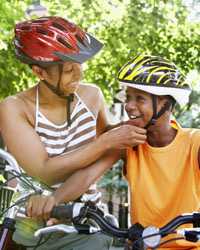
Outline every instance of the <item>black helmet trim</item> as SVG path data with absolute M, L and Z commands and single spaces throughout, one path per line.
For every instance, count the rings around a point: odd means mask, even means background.
M 61 52 L 55 52 L 53 53 L 63 61 L 73 61 L 81 64 L 88 60 L 96 54 L 102 49 L 103 45 L 103 44 L 96 39 L 94 37 L 87 33 L 87 35 L 90 39 L 90 48 L 88 45 L 87 49 L 80 43 L 78 43 L 80 47 L 80 51 L 79 54 L 65 54 Z

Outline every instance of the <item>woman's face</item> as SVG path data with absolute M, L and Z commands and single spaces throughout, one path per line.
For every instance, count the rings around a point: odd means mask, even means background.
M 63 65 L 62 74 L 59 82 L 59 74 L 60 76 L 59 70 L 59 66 L 53 66 L 47 70 L 47 79 L 44 79 L 56 87 L 59 83 L 60 92 L 61 91 L 63 95 L 67 95 L 73 93 L 78 89 L 80 82 L 82 78 L 82 65 L 78 63 L 72 62 L 65 62 Z

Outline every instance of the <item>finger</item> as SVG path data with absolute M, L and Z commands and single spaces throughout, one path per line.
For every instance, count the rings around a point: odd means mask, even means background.
M 142 134 L 136 134 L 138 133 L 134 134 L 132 140 L 144 140 L 144 142 L 147 138 L 147 136 Z
M 32 201 L 33 200 L 29 199 L 26 205 L 26 215 L 29 217 L 33 216 L 32 215 Z
M 135 142 L 137 145 L 142 144 L 143 144 L 147 141 L 143 140 L 136 140 Z
M 128 147 L 132 147 L 133 145 L 137 145 L 142 144 L 146 142 L 146 138 L 142 138 L 144 137 L 140 138 L 135 139 L 137 138 L 135 138 L 129 141 L 129 143 L 126 143 L 125 145 L 126 149 Z
M 147 132 L 147 130 L 143 128 L 136 126 L 132 124 L 133 125 L 129 124 L 130 125 L 126 124 L 128 125 L 124 125 L 119 128 L 119 129 L 122 128 L 128 131 L 136 132 L 142 134 L 146 134 Z
M 132 125 L 131 128 L 134 132 L 141 134 L 146 134 L 147 132 L 147 130 L 146 129 L 135 126 Z
M 46 221 L 47 220 L 51 217 L 50 216 L 52 210 L 55 205 L 55 201 L 53 197 L 48 197 L 47 201 L 43 209 L 43 217 Z
M 34 200 L 34 202 L 32 208 L 32 216 L 38 218 L 38 219 L 42 219 L 43 217 L 43 207 L 44 207 L 46 202 L 46 198 L 42 196 L 38 197 Z
M 59 223 L 59 221 L 58 220 L 54 218 L 50 218 L 47 222 L 46 225 L 49 226 L 54 225 Z

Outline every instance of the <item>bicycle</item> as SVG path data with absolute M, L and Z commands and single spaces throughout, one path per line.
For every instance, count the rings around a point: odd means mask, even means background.
M 100 231 L 117 238 L 128 239 L 133 241 L 131 248 L 134 249 L 141 250 L 148 247 L 149 248 L 154 249 L 167 242 L 165 241 L 161 243 L 161 239 L 170 234 L 175 233 L 182 236 L 174 239 L 185 239 L 189 241 L 196 242 L 200 240 L 200 213 L 196 212 L 178 216 L 161 228 L 151 227 L 144 228 L 139 224 L 132 225 L 130 228 L 124 229 L 119 228 L 116 220 L 111 216 L 107 216 L 99 207 L 87 201 L 84 203 L 77 202 L 72 204 L 67 204 L 58 206 L 53 209 L 51 215 L 52 218 L 63 219 L 70 219 L 73 223 L 73 225 L 59 224 L 51 226 L 47 226 L 36 231 L 35 234 L 36 237 L 43 237 L 43 236 L 53 232 L 57 232 L 89 234 L 100 232 Z M 32 186 L 33 190 L 32 193 L 26 195 L 12 203 L 9 201 L 7 206 L 1 214 L 6 212 L 1 228 L 0 241 L 0 250 L 24 250 L 25 246 L 16 245 L 12 240 L 12 234 L 15 229 L 15 216 L 19 211 L 20 213 L 19 204 L 27 200 L 30 195 L 37 193 L 41 193 L 41 188 Z M 29 185 L 32 185 L 25 174 L 21 172 L 15 159 L 8 153 L 0 149 L 0 157 L 4 159 L 9 164 L 4 171 L 14 175 L 10 178 L 17 178 L 24 181 Z M 4 182 L 1 186 L 0 190 L 10 190 L 7 192 L 12 192 L 9 197 L 14 196 L 17 191 L 17 189 L 4 188 L 7 182 Z M 193 228 L 176 229 L 181 225 L 193 223 Z M 94 221 L 92 225 L 82 223 L 87 219 Z
M 43 194 L 43 188 L 34 185 L 34 179 L 24 173 L 19 167 L 17 162 L 13 156 L 4 150 L 0 149 L 0 158 L 4 160 L 7 164 L 4 163 L 4 165 L 0 167 L 1 172 L 5 175 L 10 175 L 10 179 L 8 176 L 5 181 L 0 184 L 0 199 L 4 192 L 4 199 L 0 200 L 0 218 L 5 214 L 2 224 L 0 226 L 1 231 L 0 232 L 0 250 L 24 250 L 28 247 L 33 247 L 35 250 L 38 246 L 44 244 L 39 240 L 37 244 L 33 246 L 25 246 L 17 245 L 12 239 L 13 232 L 15 231 L 15 221 L 16 215 L 22 215 L 23 218 L 26 213 L 24 209 L 19 206 L 27 201 L 31 195 L 36 194 Z M 18 186 L 14 188 L 10 188 L 7 184 L 14 178 L 16 178 L 24 183 L 32 189 L 32 191 L 24 195 L 21 195 L 18 199 L 17 194 L 19 193 Z M 99 192 L 94 194 L 85 194 L 81 199 L 83 202 L 88 203 L 94 202 L 100 198 Z M 44 184 L 44 188 L 53 191 L 49 187 Z M 8 198 L 5 201 L 5 196 Z
M 21 171 L 15 158 L 10 154 L 2 149 L 0 149 L 0 158 L 4 160 L 4 164 L 1 164 L 1 173 L 3 173 L 0 184 L 0 218 L 4 218 L 0 226 L 0 250 L 25 250 L 25 246 L 17 245 L 12 239 L 12 235 L 15 229 L 15 217 L 18 212 L 25 212 L 20 210 L 18 206 L 26 201 L 30 196 L 30 195 L 35 194 L 42 193 L 41 187 L 35 187 L 30 180 L 26 174 Z M 12 188 L 8 186 L 8 183 L 16 178 L 32 188 L 32 192 L 23 196 L 19 198 L 15 197 L 18 192 L 18 186 Z M 5 180 L 4 175 L 7 175 Z M 7 176 L 10 175 L 10 177 Z
M 71 219 L 74 223 L 73 227 L 63 224 L 51 226 L 40 229 L 35 232 L 35 236 L 39 236 L 47 234 L 51 232 L 55 232 L 60 231 L 67 233 L 95 233 L 101 231 L 111 236 L 125 239 L 134 240 L 132 244 L 133 249 L 142 250 L 147 248 L 155 249 L 160 246 L 172 240 L 186 239 L 187 241 L 196 242 L 200 240 L 200 213 L 198 212 L 190 213 L 181 215 L 174 218 L 161 228 L 157 228 L 153 226 L 151 226 L 144 228 L 139 224 L 132 225 L 129 229 L 121 229 L 117 227 L 113 221 L 109 221 L 108 218 L 104 217 L 102 211 L 95 206 L 92 206 L 88 204 L 75 203 L 73 204 L 64 205 L 56 207 L 52 210 L 51 217 L 59 219 Z M 97 223 L 98 227 L 91 226 L 87 225 L 82 225 L 81 222 L 85 218 L 94 220 Z M 178 234 L 180 237 L 168 240 L 161 243 L 161 239 L 168 235 L 174 233 Z M 179 226 L 192 223 L 194 228 L 187 228 L 177 229 Z

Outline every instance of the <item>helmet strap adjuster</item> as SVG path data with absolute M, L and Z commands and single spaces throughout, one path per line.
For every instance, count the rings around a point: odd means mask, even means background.
M 155 125 L 155 124 L 157 120 L 156 118 L 152 118 L 151 121 L 151 125 Z

